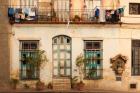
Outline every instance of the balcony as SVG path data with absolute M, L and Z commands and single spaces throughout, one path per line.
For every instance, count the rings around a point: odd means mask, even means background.
M 27 8 L 27 7 L 18 8 L 14 8 L 13 7 L 8 9 L 9 22 L 12 24 L 65 24 L 69 22 L 69 23 L 74 24 L 98 24 L 103 23 L 112 24 L 121 23 L 121 20 L 122 12 L 118 12 L 122 9 L 111 10 L 107 10 L 102 7 L 96 7 L 93 9 L 74 10 L 70 9 L 43 9 L 36 7 Z

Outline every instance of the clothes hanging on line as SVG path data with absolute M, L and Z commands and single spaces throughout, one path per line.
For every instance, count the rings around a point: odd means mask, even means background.
M 100 11 L 98 8 L 95 10 L 95 17 L 99 17 Z
M 29 8 L 29 16 L 33 17 L 36 16 L 36 9 L 34 8 Z
M 26 17 L 29 16 L 29 8 L 26 8 L 26 7 L 22 9 L 22 11 L 25 15 Z
M 100 17 L 100 22 L 105 22 L 105 14 L 106 14 L 104 9 L 101 9 L 100 11 L 100 15 L 99 19 Z
M 14 8 L 8 8 L 8 15 L 9 17 L 13 17 L 15 12 Z
M 12 21 L 14 18 L 15 22 L 20 22 L 20 20 L 35 20 L 36 16 L 36 8 L 8 8 L 8 16 Z

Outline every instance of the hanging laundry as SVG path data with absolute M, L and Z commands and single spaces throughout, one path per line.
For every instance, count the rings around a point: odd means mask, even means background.
M 22 11 L 25 15 L 25 17 L 29 16 L 29 8 L 26 8 L 26 7 L 22 9 Z
M 120 14 L 124 13 L 124 8 L 119 8 L 118 11 Z
M 100 9 L 100 22 L 105 22 L 105 10 L 104 9 Z
M 15 12 L 14 8 L 8 8 L 8 15 L 9 17 L 13 17 Z
M 36 13 L 34 12 L 36 12 L 35 9 L 36 8 L 29 8 L 29 16 L 32 17 L 36 16 Z
M 20 22 L 20 15 L 17 13 L 15 13 L 15 22 Z
M 106 10 L 106 14 L 105 17 L 107 22 L 109 22 L 111 19 L 111 10 Z
M 100 11 L 98 8 L 95 10 L 95 17 L 99 17 Z

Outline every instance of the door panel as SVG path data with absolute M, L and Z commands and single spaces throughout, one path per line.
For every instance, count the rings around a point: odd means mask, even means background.
M 66 36 L 58 36 L 54 38 L 53 39 L 53 51 L 52 49 L 53 53 L 53 62 L 54 66 L 53 64 L 54 70 L 53 75 L 57 77 L 65 77 L 63 76 L 67 77 L 71 76 L 71 38 Z M 57 39 L 57 43 L 56 41 Z

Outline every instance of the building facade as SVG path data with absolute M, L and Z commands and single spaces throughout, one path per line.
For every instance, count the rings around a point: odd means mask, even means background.
M 6 6 L 8 2 L 8 0 L 0 0 L 0 66 L 1 70 L 0 68 L 1 71 L 0 76 L 0 80 L 1 84 L 0 89 L 3 88 L 7 88 L 8 83 L 9 85 L 10 75 L 10 44 L 9 39 L 10 41 L 10 37 L 11 25 L 10 27 L 9 22 L 7 14 L 7 9 L 8 7 Z
M 27 83 L 30 87 L 35 87 L 35 82 L 39 79 L 46 84 L 50 83 L 53 85 L 53 89 L 71 89 L 72 78 L 76 76 L 82 79 L 85 84 L 85 90 L 103 89 L 110 90 L 135 91 L 140 91 L 140 83 L 139 79 L 140 71 L 139 59 L 140 39 L 140 24 L 139 26 L 140 18 L 140 1 L 136 0 L 127 0 L 129 1 L 122 0 L 112 0 L 110 3 L 106 0 L 41 0 L 18 0 L 15 2 L 14 0 L 10 0 L 9 3 L 8 13 L 9 19 L 9 24 L 11 24 L 10 47 L 10 56 L 11 62 L 10 67 L 10 77 L 19 79 L 20 83 L 18 87 L 21 88 Z M 43 65 L 43 69 L 42 67 L 39 72 L 37 68 L 26 60 L 22 60 L 27 57 L 34 56 L 38 49 L 40 50 L 44 50 L 47 57 L 49 61 Z M 82 76 L 80 77 L 79 70 L 76 64 L 76 58 L 82 53 L 86 59 L 84 64 Z

